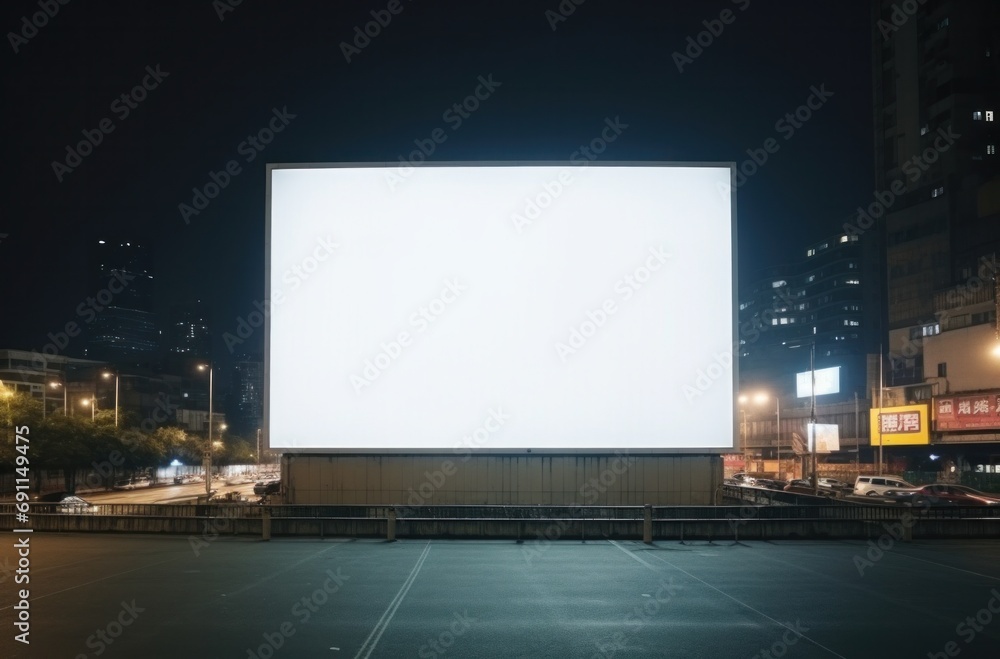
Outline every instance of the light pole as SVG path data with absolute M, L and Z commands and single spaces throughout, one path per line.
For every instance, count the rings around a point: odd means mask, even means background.
M 214 368 L 212 364 L 199 364 L 197 368 L 200 372 L 207 370 L 209 374 L 209 401 L 208 424 L 208 443 L 205 455 L 206 489 L 206 495 L 209 499 L 211 495 L 212 437 L 213 415 L 213 390 Z
M 107 379 L 114 375 L 115 381 L 115 426 L 118 427 L 119 405 L 119 374 L 117 373 L 104 372 L 102 375 L 103 379 Z
M 90 405 L 92 413 L 92 423 L 96 421 L 96 393 L 95 396 L 89 399 L 83 399 L 80 404 L 85 407 Z
M 257 460 L 258 474 L 260 474 L 261 466 L 261 447 L 262 431 L 259 427 L 257 430 Z
M 748 451 L 748 438 L 749 434 L 747 426 L 746 413 L 744 406 L 749 400 L 748 396 L 742 394 L 738 396 L 738 401 L 740 405 L 740 411 L 742 418 L 741 430 L 744 465 L 744 472 L 749 474 Z
M 63 408 L 64 416 L 68 415 L 68 404 L 67 388 L 64 383 L 56 382 L 51 382 L 50 387 L 54 389 L 62 386 L 63 392 Z

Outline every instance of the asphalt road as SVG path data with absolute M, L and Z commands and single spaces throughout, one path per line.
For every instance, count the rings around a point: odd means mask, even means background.
M 180 485 L 161 485 L 149 487 L 142 487 L 131 490 L 118 490 L 95 492 L 83 492 L 78 495 L 94 504 L 107 503 L 161 503 L 166 504 L 189 500 L 205 495 L 205 482 Z M 223 481 L 215 481 L 211 488 L 218 494 L 224 494 L 234 491 L 256 500 L 258 498 L 253 493 L 254 484 L 250 483 L 235 485 L 225 485 Z
M 1000 634 L 1000 543 L 985 541 L 948 541 L 896 544 L 879 556 L 865 542 L 665 543 L 607 542 L 400 541 L 277 539 L 268 542 L 215 535 L 211 529 L 200 537 L 40 534 L 30 537 L 30 646 L 15 642 L 14 534 L 3 544 L 0 657 L 226 657 L 244 659 L 280 657 L 365 658 L 426 657 L 905 657 L 996 657 Z

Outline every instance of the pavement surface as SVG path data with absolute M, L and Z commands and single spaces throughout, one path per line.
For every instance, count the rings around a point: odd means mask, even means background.
M 642 543 L 609 541 L 400 541 L 276 538 L 268 542 L 224 535 L 225 529 L 208 528 L 200 537 L 7 533 L 0 556 L 0 657 L 256 658 L 537 657 L 889 657 L 1000 657 L 1000 543 L 988 541 L 895 542 L 888 533 L 878 544 L 856 541 Z M 28 589 L 29 645 L 16 641 L 20 588 Z M 29 534 L 29 572 L 18 575 L 15 540 Z M 27 573 L 30 583 L 14 584 Z

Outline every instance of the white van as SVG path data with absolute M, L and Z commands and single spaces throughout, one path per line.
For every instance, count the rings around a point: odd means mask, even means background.
M 895 490 L 909 488 L 914 489 L 917 487 L 896 476 L 858 476 L 854 486 L 854 495 L 859 496 L 880 496 L 889 490 Z

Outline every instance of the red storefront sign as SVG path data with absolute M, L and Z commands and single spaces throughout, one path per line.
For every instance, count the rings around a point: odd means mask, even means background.
M 934 399 L 935 423 L 936 430 L 994 429 L 1000 429 L 1000 390 L 980 394 L 938 397 Z

